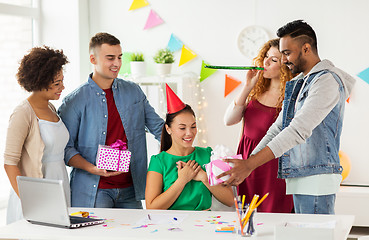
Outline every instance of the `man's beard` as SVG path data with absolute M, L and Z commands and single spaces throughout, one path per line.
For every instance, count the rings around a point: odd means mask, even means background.
M 297 74 L 303 72 L 304 70 L 304 66 L 306 65 L 306 61 L 302 58 L 302 55 L 300 51 L 298 58 L 295 60 L 295 64 L 290 62 L 286 63 L 287 67 L 289 65 L 293 67 L 291 68 L 290 69 L 293 74 Z

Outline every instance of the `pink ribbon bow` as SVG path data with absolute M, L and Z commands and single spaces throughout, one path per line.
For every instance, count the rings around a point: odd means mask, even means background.
M 116 171 L 120 170 L 119 169 L 120 163 L 121 150 L 127 150 L 127 143 L 122 141 L 123 140 L 118 139 L 113 143 L 112 142 L 111 147 L 115 149 L 120 150 L 119 153 L 117 167 Z
M 123 140 L 118 139 L 113 143 L 112 142 L 111 147 L 115 149 L 122 150 L 127 150 L 127 146 L 126 142 L 121 141 Z

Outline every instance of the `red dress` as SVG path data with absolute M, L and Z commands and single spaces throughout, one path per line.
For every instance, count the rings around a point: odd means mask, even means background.
M 246 203 L 250 203 L 255 193 L 259 195 L 259 199 L 269 191 L 269 195 L 257 209 L 258 212 L 289 213 L 291 213 L 293 206 L 293 202 L 292 195 L 286 195 L 286 187 L 285 180 L 277 178 L 278 164 L 278 159 L 274 159 L 255 169 L 239 186 L 239 195 L 246 195 Z M 278 116 L 276 108 L 263 105 L 256 100 L 250 100 L 244 114 L 244 127 L 243 134 L 238 147 L 238 154 L 242 154 L 243 158 L 247 159 L 253 150 L 265 135 L 269 128 Z

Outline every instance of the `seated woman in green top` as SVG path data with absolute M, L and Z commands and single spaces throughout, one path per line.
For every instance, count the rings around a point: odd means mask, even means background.
M 146 209 L 164 209 L 187 210 L 206 210 L 210 209 L 212 202 L 212 195 L 214 195 L 219 201 L 228 206 L 232 206 L 234 202 L 231 188 L 222 185 L 210 186 L 208 180 L 204 165 L 210 162 L 211 148 L 192 147 L 197 131 L 195 114 L 189 105 L 184 104 L 167 85 L 167 101 L 168 111 L 165 124 L 163 128 L 161 139 L 161 152 L 151 157 L 147 176 L 146 191 Z

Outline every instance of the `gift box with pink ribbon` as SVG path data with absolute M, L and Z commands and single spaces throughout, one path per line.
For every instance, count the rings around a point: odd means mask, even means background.
M 220 174 L 229 170 L 233 167 L 233 163 L 229 163 L 222 161 L 225 159 L 242 159 L 242 155 L 241 154 L 235 155 L 226 147 L 222 145 L 217 145 L 213 150 L 212 152 L 211 159 L 210 163 L 206 164 L 205 167 L 208 178 L 209 184 L 211 186 L 217 185 L 229 179 L 230 176 L 228 175 L 218 179 L 217 180 L 216 176 L 221 175 Z
M 128 172 L 129 170 L 130 161 L 131 157 L 131 153 L 127 148 L 127 144 L 124 142 L 118 139 L 117 141 L 110 146 L 104 145 L 99 145 L 98 151 L 96 159 L 96 164 L 97 168 L 102 169 L 117 171 Z

